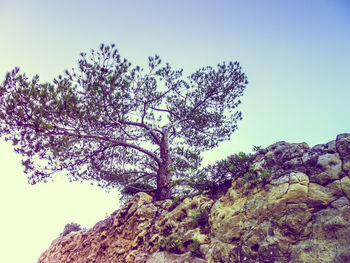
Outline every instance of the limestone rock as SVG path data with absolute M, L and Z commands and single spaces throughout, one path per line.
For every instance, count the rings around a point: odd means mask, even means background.
M 322 207 L 327 206 L 327 205 L 335 200 L 342 195 L 342 191 L 340 183 L 340 181 L 336 181 L 332 183 L 331 183 L 324 187 L 318 184 L 314 183 L 310 183 L 309 188 L 309 192 L 308 196 L 309 200 L 309 205 L 315 207 Z
M 349 262 L 347 261 L 337 261 L 336 259 L 344 258 L 349 258 L 349 246 L 350 238 L 349 234 L 350 224 L 350 205 L 343 203 L 345 204 L 337 209 L 329 207 L 314 213 L 314 217 L 311 233 L 312 239 L 303 240 L 291 248 L 291 256 L 295 262 L 308 262 L 312 263 L 325 262 Z
M 320 183 L 318 184 L 324 185 L 338 179 L 342 171 L 342 166 L 341 168 L 342 163 L 339 157 L 339 153 L 332 154 L 328 154 L 328 153 L 318 157 L 317 164 L 318 168 L 319 166 L 322 171 L 320 173 L 310 176 L 310 180 L 313 182 Z
M 350 199 L 350 178 L 346 176 L 347 177 L 344 177 L 340 180 L 342 189 L 347 198 Z
M 162 262 L 171 263 L 204 263 L 207 262 L 203 259 L 197 257 L 193 257 L 191 253 L 192 252 L 189 252 L 181 254 L 177 254 L 171 253 L 164 251 L 160 252 L 157 252 L 152 255 L 147 261 L 147 263 L 158 263 Z
M 74 232 L 54 240 L 49 248 L 39 258 L 39 263 L 60 262 L 136 262 L 141 263 L 168 262 L 172 263 L 189 262 L 200 263 L 235 262 L 274 262 L 278 263 L 301 262 L 319 263 L 334 262 L 350 262 L 350 134 L 341 134 L 336 140 L 310 148 L 304 143 L 293 143 L 279 142 L 259 151 L 252 163 L 257 170 L 267 169 L 271 175 L 267 182 L 248 187 L 239 184 L 235 181 L 225 194 L 218 199 L 205 195 L 200 195 L 185 199 L 174 208 L 171 200 L 153 201 L 151 196 L 144 193 L 138 193 L 121 209 L 112 214 L 109 218 L 98 223 L 91 229 Z M 199 223 L 198 213 L 204 213 L 204 219 Z
M 289 143 L 282 141 L 283 142 L 278 142 L 266 148 L 267 152 L 264 157 L 265 166 L 269 167 L 269 170 L 273 172 L 273 177 L 277 178 L 287 173 L 292 171 L 296 171 L 305 172 L 305 168 L 303 164 L 302 158 L 305 152 L 309 151 L 309 146 L 305 143 Z

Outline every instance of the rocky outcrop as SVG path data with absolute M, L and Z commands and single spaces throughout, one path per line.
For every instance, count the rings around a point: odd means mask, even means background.
M 57 238 L 41 256 L 38 262 L 156 262 L 316 262 L 350 262 L 350 134 L 340 134 L 334 141 L 309 148 L 306 143 L 294 143 L 278 142 L 257 153 L 252 164 L 256 173 L 269 171 L 270 177 L 266 183 L 252 186 L 234 181 L 226 194 L 216 200 L 205 194 L 186 199 L 176 206 L 172 200 L 154 202 L 151 196 L 144 193 L 137 193 L 124 207 L 113 214 L 107 219 L 96 224 L 92 229 L 73 232 L 65 236 Z

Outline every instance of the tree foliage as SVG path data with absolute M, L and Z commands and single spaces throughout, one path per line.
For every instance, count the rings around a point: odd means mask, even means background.
M 73 223 L 70 223 L 66 224 L 62 233 L 61 232 L 61 236 L 65 236 L 70 233 L 74 231 L 78 231 L 82 230 L 82 229 L 80 225 L 80 224 L 72 222 Z
M 125 193 L 133 194 L 138 191 L 155 191 L 158 199 L 168 198 L 171 194 L 171 186 L 172 178 L 181 178 L 188 169 L 196 169 L 201 161 L 200 152 L 215 147 L 221 141 L 227 140 L 237 127 L 237 121 L 241 119 L 241 112 L 236 110 L 247 83 L 247 79 L 238 62 L 221 63 L 215 68 L 208 66 L 198 70 L 186 78 L 182 74 L 183 70 L 175 70 L 167 63 L 163 65 L 158 55 L 148 58 L 148 68 L 133 67 L 127 60 L 121 57 L 115 46 L 102 44 L 98 50 L 87 53 L 81 53 L 77 69 L 67 70 L 63 76 L 59 76 L 50 83 L 41 83 L 38 75 L 30 79 L 17 68 L 8 73 L 0 88 L 0 135 L 13 143 L 15 150 L 23 156 L 23 164 L 31 184 L 47 180 L 53 174 L 60 171 L 65 172 L 71 180 L 93 180 L 103 187 L 121 187 Z
M 216 161 L 214 164 L 211 164 L 202 169 L 196 169 L 193 173 L 188 175 L 186 179 L 181 181 L 189 186 L 191 186 L 181 192 L 188 195 L 206 192 L 210 194 L 220 194 L 225 193 L 227 189 L 231 186 L 233 180 L 246 177 L 250 171 L 252 162 L 254 155 L 250 154 L 246 154 L 243 152 L 239 152 L 241 153 L 233 154 L 224 159 Z

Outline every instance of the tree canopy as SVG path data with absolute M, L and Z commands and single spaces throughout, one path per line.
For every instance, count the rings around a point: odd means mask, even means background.
M 86 53 L 82 53 L 76 69 L 66 70 L 64 76 L 60 75 L 50 83 L 41 83 L 38 75 L 30 79 L 17 68 L 8 73 L 0 88 L 0 136 L 12 142 L 16 151 L 24 157 L 22 161 L 30 184 L 45 182 L 56 172 L 62 171 L 72 180 L 93 180 L 103 187 L 119 187 L 126 193 L 134 193 L 138 191 L 154 191 L 158 200 L 170 197 L 172 193 L 173 180 L 182 178 L 188 170 L 197 168 L 201 162 L 200 153 L 217 146 L 220 141 L 228 140 L 237 127 L 237 121 L 242 119 L 241 112 L 236 110 L 247 84 L 247 79 L 238 62 L 221 63 L 215 68 L 210 66 L 202 68 L 187 77 L 183 77 L 183 70 L 174 70 L 168 63 L 163 64 L 157 55 L 148 58 L 148 68 L 134 67 L 125 59 L 121 57 L 115 46 L 102 44 L 99 49 Z

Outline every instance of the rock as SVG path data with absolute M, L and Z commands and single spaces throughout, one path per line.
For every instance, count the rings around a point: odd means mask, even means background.
M 177 254 L 171 253 L 164 251 L 160 252 L 156 252 L 145 262 L 150 263 L 162 263 L 160 262 L 169 263 L 204 263 L 207 262 L 203 259 L 197 257 L 193 257 L 191 253 L 192 252 L 189 252 L 181 254 Z
M 313 182 L 320 183 L 318 184 L 324 185 L 338 179 L 342 171 L 342 163 L 339 157 L 339 154 L 335 153 L 336 154 L 328 154 L 328 153 L 318 157 L 317 163 L 317 167 L 320 167 L 321 170 L 318 174 L 314 174 L 310 176 L 310 181 Z
M 331 207 L 336 208 L 334 209 L 339 209 L 345 206 L 350 206 L 350 200 L 343 196 L 331 203 Z
M 267 152 L 264 157 L 265 166 L 269 167 L 269 171 L 273 172 L 273 177 L 277 178 L 287 173 L 292 171 L 296 171 L 305 172 L 305 168 L 303 164 L 302 158 L 305 152 L 309 151 L 309 146 L 305 143 L 289 143 L 282 141 L 283 142 L 278 142 L 268 147 L 267 148 Z
M 308 186 L 309 182 L 309 178 L 306 174 L 299 172 L 292 172 L 289 177 L 290 178 L 289 181 L 290 184 L 298 183 L 305 186 Z
M 69 233 L 54 240 L 49 248 L 39 258 L 39 263 L 54 262 L 136 262 L 140 263 L 167 262 L 227 263 L 245 262 L 249 263 L 262 262 L 296 263 L 303 262 L 313 263 L 340 262 L 350 262 L 350 168 L 350 134 L 337 135 L 337 140 L 315 146 L 310 149 L 305 143 L 293 144 L 282 142 L 274 144 L 259 152 L 252 164 L 259 171 L 268 170 L 272 176 L 264 183 L 259 183 L 251 187 L 240 185 L 235 180 L 225 194 L 216 200 L 207 195 L 200 195 L 185 199 L 174 208 L 172 200 L 153 201 L 151 196 L 144 193 L 138 193 L 121 209 L 115 212 L 108 218 L 96 224 L 92 229 Z
M 334 260 L 334 262 L 350 262 L 350 249 L 344 249 L 341 251 L 337 252 L 336 256 Z
M 271 180 L 270 183 L 272 185 L 280 185 L 282 184 L 289 183 L 290 177 L 289 179 L 289 175 L 285 175 L 280 177 L 279 177 Z
M 317 183 L 323 185 L 325 185 L 335 180 L 338 180 L 342 174 L 342 163 L 338 153 L 311 152 L 313 149 L 303 156 L 303 160 L 310 178 L 310 182 Z M 310 157 L 312 159 L 306 159 Z
M 312 216 L 312 212 L 311 214 L 309 207 L 304 203 L 299 203 L 297 204 L 291 204 L 287 205 L 286 212 L 279 222 L 279 224 L 282 228 L 285 233 L 296 235 L 302 235 L 306 229 L 306 226 Z
M 330 203 L 337 199 L 342 195 L 342 191 L 339 179 L 338 181 L 331 183 L 326 186 L 325 187 L 315 183 L 310 183 L 309 186 L 308 199 L 309 197 L 309 205 L 313 207 L 317 207 L 318 208 L 327 206 Z
M 286 201 L 286 203 L 298 203 L 303 202 L 305 201 L 308 194 L 308 187 L 304 185 L 298 184 L 291 184 L 289 187 L 287 194 L 283 197 Z
M 347 177 L 343 177 L 340 181 L 341 183 L 341 187 L 344 193 L 349 200 L 350 198 L 350 178 L 346 176 Z
M 237 246 L 221 242 L 217 240 L 215 240 L 212 244 L 206 257 L 206 261 L 209 263 L 223 262 L 228 263 L 233 263 L 240 262 L 240 248 L 237 248 Z M 244 262 L 244 258 L 243 260 L 241 262 Z
M 325 153 L 335 153 L 337 152 L 336 145 L 336 140 L 333 140 L 329 142 L 324 144 L 320 144 L 313 146 L 311 150 L 313 151 Z
M 291 254 L 292 262 L 329 263 L 327 262 L 348 262 L 349 254 L 349 246 L 350 238 L 349 234 L 350 222 L 350 205 L 345 205 L 338 209 L 331 208 L 327 208 L 315 213 L 314 216 L 311 233 L 312 239 L 302 240 L 295 245 L 291 247 Z

